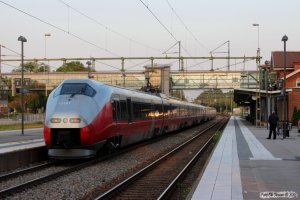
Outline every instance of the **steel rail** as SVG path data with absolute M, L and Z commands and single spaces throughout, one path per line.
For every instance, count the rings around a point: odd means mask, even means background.
M 23 169 L 16 171 L 5 174 L 0 175 L 0 182 L 16 176 L 21 175 L 32 172 L 38 170 L 48 167 L 57 163 L 58 162 L 49 162 L 47 163 L 41 164 L 34 166 Z
M 175 188 L 178 182 L 183 179 L 183 178 L 187 173 L 193 166 L 197 161 L 202 154 L 210 144 L 218 131 L 222 128 L 223 125 L 218 128 L 218 129 L 209 139 L 204 145 L 194 156 L 190 161 L 181 171 L 174 179 L 169 185 L 161 194 L 157 199 L 159 200 L 163 199 L 167 199 Z
M 102 194 L 95 198 L 95 200 L 99 200 L 108 199 L 115 195 L 117 193 L 121 190 L 129 185 L 139 178 L 144 175 L 151 170 L 157 166 L 163 161 L 171 156 L 184 147 L 188 144 L 192 142 L 199 137 L 208 130 L 215 126 L 219 124 L 219 121 L 202 130 L 195 136 L 191 138 L 171 151 L 164 155 L 159 158 L 153 162 L 134 174 L 128 178 L 124 180 L 120 183 L 116 185 L 112 188 L 108 190 Z
M 75 166 L 65 169 L 55 173 L 38 178 L 34 179 L 18 185 L 5 189 L 0 191 L 0 196 L 3 197 L 7 196 L 15 192 L 20 191 L 25 189 L 54 179 L 59 177 L 79 170 L 92 164 L 98 160 L 92 160 L 84 163 L 79 164 Z

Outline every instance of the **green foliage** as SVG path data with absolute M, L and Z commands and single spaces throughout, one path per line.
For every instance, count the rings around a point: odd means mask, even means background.
M 49 67 L 48 65 L 44 63 L 31 62 L 28 62 L 24 63 L 24 72 L 36 72 L 34 73 L 41 72 L 47 72 L 49 71 Z M 14 72 L 21 72 L 22 70 L 22 68 L 21 63 L 20 66 L 16 69 L 12 71 Z
M 0 124 L 0 131 L 11 130 L 16 130 L 21 129 L 21 124 L 19 123 L 15 124 Z M 36 122 L 32 123 L 25 123 L 24 126 L 25 129 L 34 128 L 42 128 L 43 126 L 43 122 Z
M 80 62 L 78 61 L 74 62 L 76 61 L 71 61 L 73 62 L 65 63 L 55 71 L 60 72 L 69 72 L 84 71 L 88 71 L 88 68 L 85 68 L 83 64 Z
M 218 89 L 209 89 L 211 90 L 206 90 L 199 95 L 194 101 L 196 103 L 198 103 L 206 106 L 215 107 L 218 113 L 219 112 L 229 112 L 232 110 L 231 106 L 235 107 L 235 103 L 233 102 L 232 101 L 233 96 L 233 92 L 231 92 L 223 93 L 222 90 Z
M 181 90 L 176 90 L 172 92 L 172 96 L 177 98 L 183 101 L 187 101 L 183 91 Z
M 298 124 L 298 120 L 300 119 L 300 109 L 297 109 L 297 107 L 294 107 L 294 109 L 292 119 L 292 125 L 294 126 Z
M 46 98 L 42 92 L 33 92 L 25 94 L 24 95 L 24 106 L 25 112 L 29 111 L 30 112 L 35 113 L 39 110 L 37 109 L 45 108 L 46 103 L 47 99 Z M 9 102 L 8 107 L 15 109 L 17 112 L 21 112 L 21 94 L 17 94 L 16 96 L 12 97 L 11 101 Z

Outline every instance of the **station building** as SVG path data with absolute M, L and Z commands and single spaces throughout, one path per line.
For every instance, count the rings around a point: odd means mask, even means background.
M 266 126 L 269 114 L 273 111 L 275 111 L 279 117 L 280 122 L 284 120 L 284 112 L 287 107 L 287 120 L 291 122 L 294 110 L 300 109 L 300 52 L 295 51 L 286 52 L 286 67 L 284 67 L 284 52 L 282 51 L 273 51 L 271 54 L 271 62 L 266 61 L 264 65 L 260 65 L 257 71 L 258 77 L 255 81 L 257 86 L 251 85 L 245 86 L 234 90 L 234 100 L 238 105 L 242 106 L 248 110 L 249 115 L 245 118 L 258 126 Z M 284 99 L 283 91 L 284 83 L 284 68 L 286 69 L 286 99 Z

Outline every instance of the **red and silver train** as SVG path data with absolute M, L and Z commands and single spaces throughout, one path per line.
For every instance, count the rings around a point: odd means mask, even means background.
M 44 134 L 45 142 L 48 148 L 48 156 L 54 158 L 83 158 L 94 157 L 100 149 L 111 149 L 135 143 L 161 134 L 197 124 L 214 118 L 217 111 L 213 108 L 180 101 L 170 98 L 158 96 L 146 93 L 105 84 L 89 79 L 71 79 L 63 81 L 50 95 L 47 102 L 46 113 L 44 128 Z

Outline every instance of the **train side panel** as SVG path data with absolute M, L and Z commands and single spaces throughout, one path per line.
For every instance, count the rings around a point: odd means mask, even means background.
M 72 158 L 91 157 L 95 156 L 99 150 L 104 148 L 111 149 L 131 144 L 169 132 L 194 125 L 212 119 L 216 114 L 215 109 L 185 102 L 169 98 L 161 97 L 140 92 L 103 84 L 87 79 L 72 79 L 65 81 L 56 89 L 51 93 L 48 99 L 46 116 L 44 128 L 44 135 L 50 157 L 59 158 Z

